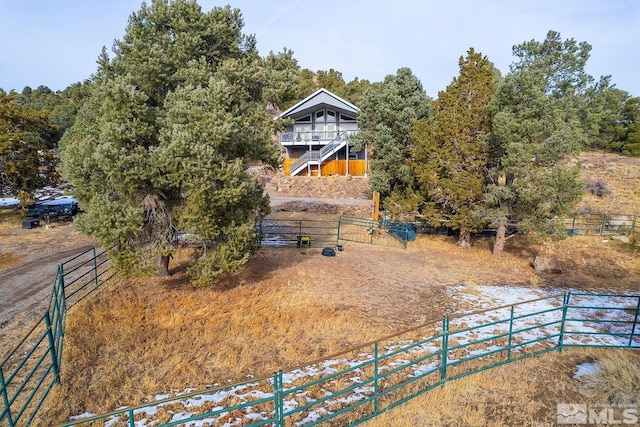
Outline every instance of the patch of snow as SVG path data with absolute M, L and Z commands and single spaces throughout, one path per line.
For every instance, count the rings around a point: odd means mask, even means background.
M 579 378 L 584 375 L 593 375 L 598 373 L 600 369 L 600 365 L 593 363 L 582 363 L 576 366 L 577 370 L 573 377 L 575 379 Z
M 98 414 L 94 414 L 89 412 L 86 412 L 81 414 L 69 417 L 70 420 L 73 421 L 96 416 Z

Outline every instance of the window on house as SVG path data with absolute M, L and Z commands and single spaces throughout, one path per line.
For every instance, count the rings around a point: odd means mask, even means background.
M 336 122 L 336 113 L 333 111 L 327 110 L 326 113 L 326 122 Z

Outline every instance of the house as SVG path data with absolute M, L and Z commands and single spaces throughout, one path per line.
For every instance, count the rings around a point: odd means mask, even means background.
M 322 88 L 280 114 L 279 118 L 290 119 L 294 122 L 287 126 L 286 130 L 279 134 L 279 141 L 285 152 L 285 159 L 283 165 L 283 171 L 287 176 L 304 175 L 322 176 L 331 175 L 366 175 L 367 171 L 366 149 L 353 153 L 349 153 L 349 136 L 359 132 L 357 120 L 359 109 L 354 105 L 327 90 Z

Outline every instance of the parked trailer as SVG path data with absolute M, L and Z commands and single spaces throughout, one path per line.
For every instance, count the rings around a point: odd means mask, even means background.
M 35 204 L 29 207 L 26 213 L 26 216 L 32 218 L 46 218 L 67 217 L 72 216 L 77 214 L 79 209 L 77 201 L 73 198 L 69 197 L 63 197 L 50 200 L 36 202 Z

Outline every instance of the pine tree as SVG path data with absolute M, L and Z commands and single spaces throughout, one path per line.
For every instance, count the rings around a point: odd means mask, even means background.
M 159 274 L 167 274 L 177 232 L 187 235 L 201 244 L 201 253 L 188 270 L 194 284 L 201 287 L 210 284 L 225 272 L 234 271 L 246 261 L 256 242 L 255 222 L 269 211 L 268 200 L 256 180 L 245 172 L 250 162 L 261 161 L 275 166 L 278 152 L 271 139 L 276 125 L 266 111 L 267 98 L 287 96 L 270 86 L 264 64 L 255 51 L 255 40 L 242 34 L 242 19 L 239 11 L 226 7 L 203 13 L 194 0 L 156 0 L 132 15 L 123 40 L 115 43 L 113 60 L 103 49 L 90 98 L 61 142 L 63 172 L 85 212 L 78 222 L 80 229 L 97 238 L 104 247 L 112 248 L 115 261 L 124 273 L 133 274 L 145 269 L 142 260 L 150 252 L 156 256 Z
M 353 136 L 351 147 L 353 151 L 358 151 L 367 145 L 370 152 L 371 181 L 373 190 L 380 192 L 383 198 L 388 198 L 384 204 L 389 210 L 394 205 L 393 198 L 402 199 L 413 181 L 409 163 L 413 147 L 411 135 L 415 121 L 429 116 L 430 100 L 419 81 L 408 68 L 400 68 L 396 74 L 387 76 L 383 82 L 374 84 L 370 87 L 360 101 L 360 111 L 358 120 L 361 131 Z
M 487 156 L 482 141 L 491 132 L 491 116 L 489 104 L 494 92 L 494 83 L 498 75 L 491 62 L 471 47 L 466 57 L 459 60 L 460 73 L 446 89 L 439 93 L 438 99 L 433 102 L 430 120 L 420 120 L 411 136 L 416 145 L 414 152 L 413 169 L 417 184 L 416 190 L 424 201 L 422 211 L 434 226 L 446 226 L 459 231 L 458 246 L 465 248 L 470 248 L 470 233 L 481 229 L 484 224 L 482 205 Z
M 585 97 L 594 80 L 584 70 L 591 47 L 585 42 L 577 43 L 572 39 L 562 40 L 559 33 L 550 30 L 544 42 L 530 41 L 514 47 L 514 54 L 519 58 L 511 67 L 511 71 L 502 81 L 493 101 L 494 112 L 492 138 L 489 146 L 491 155 L 485 201 L 491 206 L 490 216 L 498 228 L 493 254 L 500 257 L 504 248 L 507 220 L 517 220 L 521 231 L 549 234 L 563 234 L 563 225 L 560 218 L 569 214 L 584 190 L 578 168 L 567 165 L 564 156 L 578 151 L 588 140 L 589 131 L 584 124 L 590 121 Z

